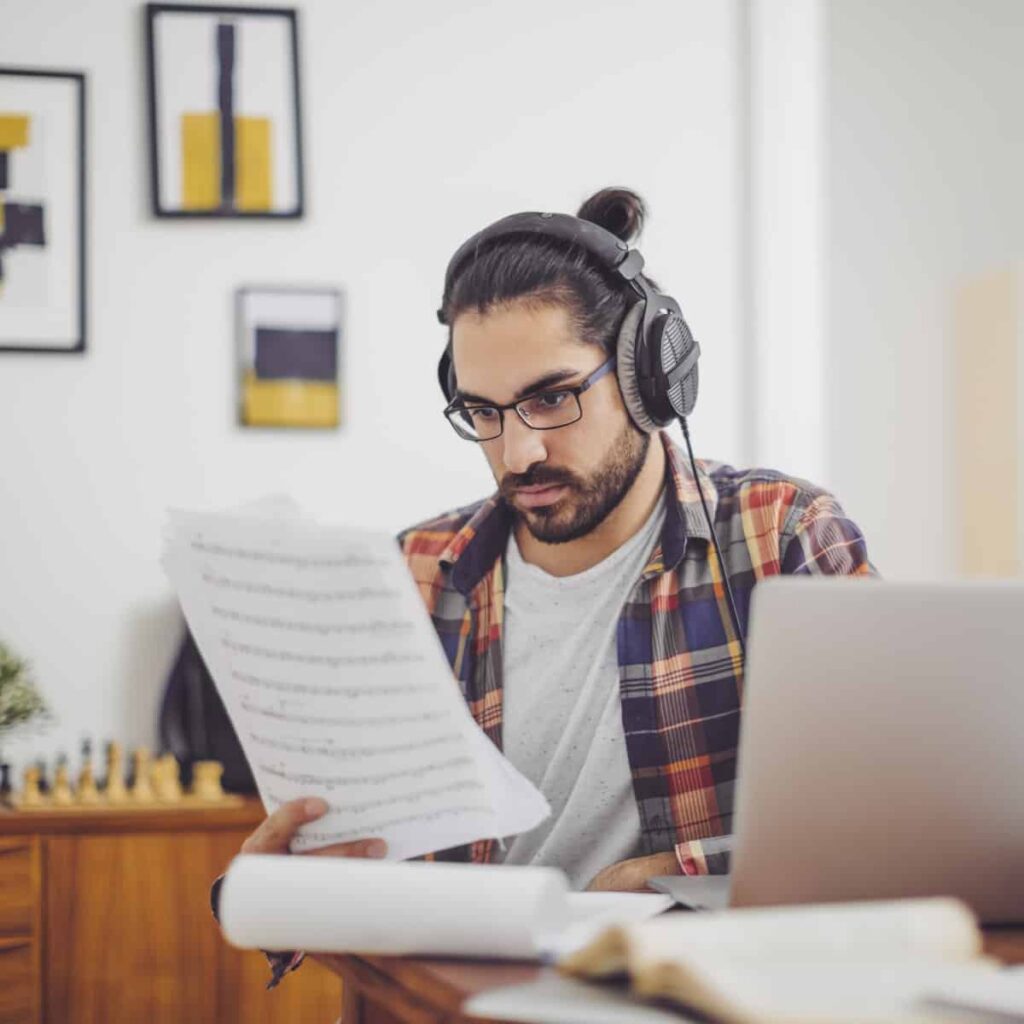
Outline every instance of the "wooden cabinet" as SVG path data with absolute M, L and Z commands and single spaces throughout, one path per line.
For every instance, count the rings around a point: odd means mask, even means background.
M 333 1024 L 342 1007 L 339 978 L 311 960 L 269 992 L 265 988 L 270 972 L 261 953 L 237 951 L 225 943 L 209 910 L 209 887 L 263 815 L 258 802 L 238 806 L 193 810 L 0 813 L 0 1024 L 107 1024 L 140 1020 L 152 1024 L 207 1024 L 301 1022 Z
M 41 992 L 39 984 L 42 934 L 41 923 L 40 842 L 34 836 L 5 836 L 0 827 L 0 1022 L 37 1022 L 40 1018 Z

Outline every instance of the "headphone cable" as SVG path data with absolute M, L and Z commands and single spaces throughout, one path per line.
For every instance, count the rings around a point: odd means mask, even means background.
M 686 418 L 681 416 L 679 418 L 688 453 L 693 476 L 698 492 L 703 510 L 710 532 L 721 574 L 731 618 L 741 652 L 742 668 L 746 667 L 746 650 L 743 632 L 741 628 L 738 612 L 730 582 L 729 575 L 725 565 L 716 531 L 703 491 L 693 451 Z

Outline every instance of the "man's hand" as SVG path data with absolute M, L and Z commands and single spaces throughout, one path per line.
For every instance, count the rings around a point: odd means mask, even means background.
M 319 798 L 301 798 L 283 804 L 265 819 L 243 843 L 240 852 L 247 854 L 287 854 L 292 839 L 301 825 L 316 820 L 325 814 L 328 808 L 326 802 Z M 387 854 L 387 844 L 383 839 L 375 838 L 336 844 L 309 851 L 308 855 L 341 857 L 382 858 Z
M 611 865 L 598 873 L 587 887 L 588 891 L 651 891 L 646 888 L 647 880 L 655 876 L 681 874 L 680 868 L 674 852 L 665 852 L 647 856 L 630 859 Z

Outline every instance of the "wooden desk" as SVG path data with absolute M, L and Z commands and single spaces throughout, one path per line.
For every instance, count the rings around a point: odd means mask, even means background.
M 488 988 L 527 982 L 537 977 L 541 970 L 540 966 L 489 961 L 478 962 L 417 958 L 396 958 L 365 956 L 317 955 L 317 960 L 342 977 L 344 996 L 341 1024 L 458 1024 L 472 1019 L 462 1016 L 461 1005 L 469 997 Z M 986 930 L 985 951 L 1007 963 L 1024 965 L 1024 928 Z

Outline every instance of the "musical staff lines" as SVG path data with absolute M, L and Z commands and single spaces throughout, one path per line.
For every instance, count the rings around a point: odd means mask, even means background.
M 289 753 L 321 756 L 339 760 L 352 760 L 357 758 L 379 756 L 425 749 L 446 744 L 460 746 L 464 736 L 457 732 L 451 732 L 446 734 L 422 740 L 378 746 L 355 746 L 335 747 L 329 744 L 322 744 L 281 740 L 252 733 L 248 735 L 252 741 L 267 748 Z
M 222 637 L 222 644 L 228 649 L 236 653 L 272 660 L 290 662 L 303 665 L 322 666 L 335 669 L 344 666 L 354 666 L 367 667 L 417 663 L 424 661 L 424 656 L 418 652 L 404 652 L 386 651 L 374 654 L 318 654 L 264 647 L 258 645 L 236 641 L 228 637 Z
M 371 786 L 382 785 L 396 780 L 427 775 L 461 767 L 465 768 L 474 766 L 473 758 L 463 755 L 442 761 L 420 764 L 405 768 L 382 772 L 372 775 L 322 775 L 303 772 L 290 772 L 275 766 L 261 765 L 262 769 L 279 778 L 303 786 L 323 785 L 328 786 Z
M 472 720 L 436 632 L 394 538 L 380 531 L 327 527 L 285 516 L 199 513 L 183 510 L 170 513 L 162 562 L 176 588 L 192 634 L 222 696 L 266 806 L 321 795 L 331 806 L 326 816 L 298 830 L 293 851 L 377 834 L 388 842 L 390 856 L 402 859 L 532 827 L 549 811 L 540 793 L 512 768 Z M 284 506 L 264 501 L 263 508 Z
M 349 697 L 356 698 L 363 697 L 408 695 L 428 692 L 433 689 L 429 683 L 406 683 L 371 685 L 361 684 L 322 685 L 274 680 L 267 679 L 248 673 L 231 670 L 231 677 L 256 688 L 294 695 Z
M 451 710 L 420 711 L 412 714 L 395 714 L 371 716 L 328 716 L 311 714 L 305 715 L 292 713 L 277 709 L 254 704 L 244 699 L 240 702 L 243 709 L 252 714 L 294 724 L 325 726 L 352 727 L 360 726 L 364 727 L 427 723 L 440 721 L 451 717 Z
M 365 622 L 335 622 L 331 623 L 305 622 L 269 616 L 247 614 L 215 605 L 211 607 L 211 613 L 216 617 L 242 624 L 302 633 L 311 633 L 323 636 L 336 635 L 391 634 L 402 633 L 407 634 L 414 628 L 408 621 L 375 619 Z
M 299 569 L 329 570 L 334 569 L 361 569 L 382 567 L 387 563 L 371 556 L 350 552 L 337 556 L 320 555 L 310 556 L 295 552 L 258 550 L 205 541 L 200 538 L 194 538 L 191 543 L 192 550 L 202 554 Z
M 201 577 L 204 583 L 214 588 L 231 590 L 251 595 L 315 603 L 338 602 L 359 602 L 371 600 L 395 600 L 400 594 L 396 589 L 377 586 L 364 586 L 342 589 L 315 589 L 269 584 L 265 582 L 234 579 L 224 576 L 217 576 L 209 572 L 204 572 Z

